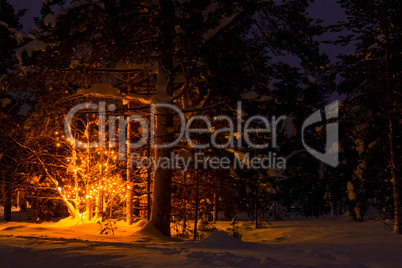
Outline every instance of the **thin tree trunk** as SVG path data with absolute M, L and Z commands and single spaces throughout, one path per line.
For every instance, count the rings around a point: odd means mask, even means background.
M 147 173 L 147 221 L 150 221 L 151 217 L 151 170 L 152 169 L 148 168 Z M 151 149 L 150 144 L 148 144 L 148 147 L 147 154 L 149 160 L 151 156 Z
M 92 216 L 93 208 L 92 199 L 89 195 L 90 191 L 90 179 L 92 178 L 87 178 L 86 185 L 86 197 L 87 195 L 86 202 L 86 211 L 88 219 L 90 222 L 92 220 Z M 88 114 L 86 118 L 87 120 L 86 130 L 87 146 L 87 173 L 89 176 L 90 172 L 90 150 L 89 146 L 90 142 L 90 130 L 89 128 L 90 124 Z
M 4 210 L 4 221 L 6 222 L 11 221 L 11 193 L 9 183 L 6 178 L 5 174 L 3 172 L 2 181 L 2 188 L 1 186 L 3 200 Z
M 92 198 L 87 194 L 88 198 L 87 196 L 86 203 L 86 207 L 87 217 L 90 222 L 92 220 L 93 206 Z M 90 186 L 88 182 L 86 185 L 86 193 L 89 193 L 90 191 Z
M 215 223 L 217 221 L 218 217 L 218 206 L 219 198 L 217 190 L 214 194 L 214 200 L 213 215 L 213 222 Z
M 112 218 L 113 214 L 113 200 L 111 200 L 109 208 L 109 218 Z
M 101 218 L 103 207 L 103 188 L 102 190 L 103 184 L 103 180 L 101 179 L 99 183 L 98 196 L 96 207 L 96 211 L 95 216 L 97 218 Z
M 77 204 L 78 204 L 80 199 L 79 196 L 79 190 L 78 181 L 77 170 L 74 170 L 74 174 L 75 192 L 75 198 L 77 203 L 75 204 L 77 208 Z M 77 155 L 75 147 L 73 147 L 73 154 L 74 166 L 76 169 L 77 165 Z
M 195 212 L 194 229 L 194 241 L 197 237 L 197 232 L 198 214 L 198 204 L 199 186 L 199 173 L 197 169 L 196 172 L 196 193 L 195 208 Z
M 184 235 L 186 233 L 187 223 L 187 202 L 185 202 L 184 210 L 183 215 L 183 227 L 182 231 Z
M 133 210 L 133 189 L 133 184 L 130 180 L 127 184 L 127 206 L 126 211 L 127 215 L 126 216 L 126 220 L 127 224 L 132 225 L 133 223 L 133 216 L 132 218 Z
M 101 153 L 100 170 L 100 178 L 98 188 L 98 199 L 96 200 L 95 211 L 95 218 L 100 218 L 102 214 L 103 204 L 103 185 L 104 187 L 103 180 L 103 157 Z
M 16 204 L 17 207 L 20 211 L 20 191 L 19 190 L 17 191 Z
M 255 198 L 255 214 L 254 212 L 255 216 L 255 227 L 256 229 L 260 228 L 259 224 L 259 220 L 258 205 L 258 196 L 257 191 L 256 189 Z
M 102 208 L 102 212 L 106 212 L 108 204 L 107 196 L 106 196 L 104 191 L 103 190 L 102 197 L 103 203 Z
M 386 86 L 388 109 L 388 116 L 389 132 L 388 132 L 390 152 L 391 176 L 391 180 L 393 192 L 394 210 L 394 231 L 402 234 L 402 211 L 400 198 L 399 187 L 399 180 L 397 177 L 396 173 L 395 156 L 393 134 L 393 121 L 392 117 L 393 109 L 393 104 L 391 100 L 391 94 L 392 92 L 390 84 L 390 64 L 389 41 L 389 33 L 388 24 L 385 27 L 386 57 L 385 55 L 386 75 Z
M 128 123 L 127 126 L 127 135 L 126 133 L 127 145 L 126 170 L 127 190 L 127 198 L 126 203 L 127 201 L 126 221 L 128 225 L 132 225 L 133 223 L 133 216 L 132 218 L 133 210 L 132 212 L 133 204 L 132 205 L 133 197 L 133 183 L 130 177 L 130 146 L 129 148 L 130 140 L 130 123 Z

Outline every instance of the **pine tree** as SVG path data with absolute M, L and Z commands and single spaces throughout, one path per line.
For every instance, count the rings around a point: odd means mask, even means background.
M 1 38 L 0 49 L 0 58 L 2 59 L 0 65 L 0 75 L 6 74 L 10 70 L 12 69 L 14 64 L 16 64 L 15 51 L 17 47 L 22 41 L 23 34 L 18 31 L 23 27 L 19 22 L 20 17 L 25 13 L 25 10 L 21 10 L 17 12 L 15 12 L 14 8 L 9 4 L 7 0 L 0 0 L 0 34 Z
M 2 172 L 2 199 L 4 207 L 4 221 L 11 221 L 11 214 L 12 180 L 17 172 L 16 165 L 13 163 L 15 144 L 10 138 L 10 135 L 14 135 L 19 132 L 14 132 L 18 127 L 17 123 L 19 119 L 17 115 L 18 110 L 21 104 L 17 101 L 16 97 L 6 92 L 12 85 L 8 82 L 6 78 L 16 63 L 15 51 L 20 44 L 24 42 L 24 35 L 20 32 L 21 26 L 19 22 L 20 17 L 25 13 L 24 9 L 16 12 L 12 6 L 5 0 L 1 0 L 0 3 L 0 87 L 0 104 L 1 138 L 0 165 Z M 16 128 L 10 130 L 10 125 L 12 125 Z
M 339 67 L 340 73 L 344 79 L 340 87 L 340 92 L 350 95 L 345 103 L 350 107 L 350 111 L 367 110 L 363 118 L 356 118 L 353 124 L 363 126 L 357 134 L 361 137 L 360 146 L 360 156 L 364 156 L 356 170 L 364 168 L 358 172 L 367 176 L 373 176 L 379 179 L 385 176 L 391 179 L 385 180 L 392 190 L 394 217 L 395 221 L 394 229 L 397 233 L 402 231 L 400 193 L 400 160 L 400 156 L 395 146 L 400 140 L 399 130 L 401 125 L 400 110 L 401 96 L 400 92 L 401 78 L 400 68 L 401 64 L 400 48 L 402 40 L 400 34 L 402 25 L 400 18 L 402 7 L 400 1 L 386 0 L 376 0 L 365 2 L 349 0 L 342 0 L 338 3 L 345 7 L 349 20 L 339 25 L 337 30 L 348 29 L 353 33 L 342 37 L 339 43 L 344 44 L 355 43 L 356 52 L 341 57 L 342 61 Z M 377 164 L 369 166 L 363 162 L 370 159 Z M 360 137 L 352 136 L 356 142 Z M 367 178 L 361 178 L 362 182 Z

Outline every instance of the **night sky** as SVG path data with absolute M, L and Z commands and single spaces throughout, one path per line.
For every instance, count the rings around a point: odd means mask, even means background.
M 336 3 L 336 0 L 316 0 L 314 4 L 311 7 L 311 14 L 315 17 L 319 17 L 324 18 L 326 23 L 334 23 L 338 20 L 344 18 L 345 16 L 343 9 Z M 38 14 L 39 12 L 42 0 L 11 0 L 10 3 L 17 9 L 27 8 L 29 11 L 22 21 L 24 25 L 33 25 L 32 17 Z
M 42 0 L 10 0 L 9 3 L 13 5 L 16 10 L 23 9 L 28 9 L 28 10 L 25 15 L 21 19 L 21 23 L 23 24 L 24 28 L 23 28 L 25 31 L 34 26 L 35 26 L 33 19 L 34 16 L 39 16 Z
M 313 17 L 319 17 L 325 19 L 325 24 L 329 24 L 334 23 L 340 19 L 345 18 L 344 10 L 336 3 L 336 0 L 319 0 L 314 2 L 310 8 L 310 12 Z M 22 19 L 22 24 L 24 25 L 24 29 L 27 29 L 35 24 L 33 22 L 33 17 L 38 15 L 40 8 L 42 0 L 11 0 L 10 3 L 17 9 L 21 9 L 25 8 L 30 10 L 26 14 Z
M 336 2 L 336 0 L 316 0 L 310 8 L 310 15 L 314 18 L 319 18 L 324 19 L 324 25 L 327 25 L 335 23 L 340 20 L 347 18 L 344 11 Z M 21 17 L 21 22 L 24 26 L 23 30 L 26 31 L 30 28 L 35 26 L 33 19 L 34 16 L 39 16 L 42 0 L 10 0 L 9 2 L 14 6 L 16 10 L 25 8 L 28 9 L 25 16 Z M 322 50 L 327 53 L 332 61 L 336 61 L 336 56 L 339 54 L 345 54 L 350 53 L 351 49 L 347 47 L 343 47 L 330 45 L 322 45 Z M 329 39 L 333 39 L 336 37 L 334 34 L 328 33 L 321 38 L 324 40 Z

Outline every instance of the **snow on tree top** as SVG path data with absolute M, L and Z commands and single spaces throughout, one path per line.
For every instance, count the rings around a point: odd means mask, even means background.
M 246 92 L 242 94 L 241 95 L 241 99 L 244 100 L 253 100 L 258 98 L 258 94 L 254 91 L 250 91 Z
M 271 194 L 276 194 L 277 190 L 276 192 L 276 189 L 271 186 L 271 187 L 268 188 L 268 192 Z
M 41 41 L 37 40 L 34 40 L 22 47 L 17 50 L 16 55 L 20 62 L 21 64 L 22 60 L 22 55 L 25 51 L 27 53 L 29 57 L 31 57 L 33 52 L 36 51 L 45 51 L 48 45 L 50 44 L 47 44 Z
M 11 102 L 11 99 L 7 98 L 2 98 L 4 99 L 0 99 L 1 106 L 4 108 L 8 105 L 11 104 L 12 100 Z
M 77 8 L 85 5 L 97 3 L 101 0 L 94 0 L 90 1 L 86 0 L 81 0 L 76 2 L 67 9 L 70 9 Z
M 308 79 L 309 83 L 314 84 L 316 83 L 316 78 L 312 77 L 313 76 L 308 76 Z
M 220 20 L 217 27 L 214 28 L 209 30 L 203 35 L 203 39 L 206 41 L 210 40 L 212 38 L 220 32 L 220 31 L 228 26 L 242 11 L 242 9 L 238 8 L 239 9 L 235 10 L 233 14 L 229 17 L 225 17 Z
M 276 177 L 277 176 L 277 172 L 273 169 L 268 169 L 266 173 L 267 173 L 268 176 L 272 177 Z
M 57 9 L 54 13 L 54 17 L 57 18 L 65 12 L 65 10 L 63 9 Z
M 218 3 L 214 2 L 216 3 L 212 3 L 208 6 L 206 8 L 202 13 L 203 19 L 204 17 L 204 22 L 206 21 L 210 13 L 211 13 L 215 12 L 218 8 Z
M 54 15 L 53 14 L 49 14 L 44 18 L 44 22 L 46 26 L 49 26 L 54 27 L 56 24 L 56 19 Z
M 297 129 L 293 123 L 293 121 L 291 117 L 287 117 L 283 122 L 282 124 L 281 131 L 283 131 L 287 138 L 290 138 L 297 135 Z
M 270 96 L 268 96 L 264 95 L 265 96 L 260 96 L 262 97 L 258 100 L 262 102 L 271 101 L 273 98 Z
M 374 43 L 370 46 L 369 45 L 368 50 L 382 49 L 383 48 L 379 45 L 380 44 L 376 42 Z
M 14 36 L 17 42 L 17 44 L 21 44 L 24 38 L 26 38 L 26 37 L 25 33 L 21 32 L 20 33 L 19 31 L 15 33 Z
M 26 36 L 25 33 L 19 31 L 13 28 L 10 28 L 8 24 L 6 22 L 0 21 L 0 25 L 5 27 L 10 33 L 14 34 L 14 38 L 17 42 L 18 45 L 22 43 L 23 38 L 27 37 Z

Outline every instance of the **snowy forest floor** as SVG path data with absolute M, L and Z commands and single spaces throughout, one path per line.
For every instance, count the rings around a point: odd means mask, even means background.
M 149 233 L 139 232 L 141 223 L 130 227 L 123 222 L 117 222 L 114 235 L 99 235 L 100 225 L 93 223 L 83 224 L 77 220 L 65 219 L 57 223 L 45 223 L 39 224 L 23 222 L 0 223 L 0 267 L 8 268 L 37 267 L 58 267 L 158 267 L 280 267 L 402 267 L 402 236 L 391 232 L 387 226 L 374 220 L 358 223 L 344 217 L 335 218 L 321 217 L 322 218 L 298 219 L 274 222 L 266 228 L 255 229 L 252 221 L 240 221 L 236 224 L 242 236 L 243 242 L 222 232 L 214 232 L 202 240 L 190 240 L 184 241 L 149 235 Z M 219 229 L 231 228 L 230 222 L 221 221 L 215 225 Z

